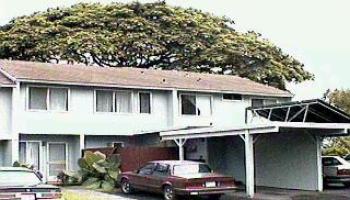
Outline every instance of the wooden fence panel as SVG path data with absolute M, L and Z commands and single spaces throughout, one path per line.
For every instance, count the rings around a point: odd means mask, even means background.
M 138 169 L 145 164 L 150 161 L 159 160 L 178 160 L 178 151 L 176 147 L 125 147 L 117 149 L 110 147 L 105 148 L 100 148 L 86 149 L 82 152 L 89 151 L 93 151 L 91 152 L 99 151 L 109 156 L 113 154 L 119 154 L 121 159 L 121 171 L 132 171 Z

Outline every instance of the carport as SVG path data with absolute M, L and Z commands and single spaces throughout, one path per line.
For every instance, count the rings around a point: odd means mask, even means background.
M 253 197 L 255 192 L 255 186 L 259 186 L 292 189 L 323 191 L 323 185 L 321 155 L 322 138 L 348 135 L 350 127 L 350 117 L 345 113 L 321 100 L 309 100 L 300 102 L 292 102 L 284 104 L 277 104 L 260 107 L 253 107 L 247 108 L 246 117 L 246 124 L 239 127 L 209 127 L 169 131 L 160 133 L 162 140 L 172 140 L 179 146 L 179 151 L 180 159 L 185 159 L 184 145 L 189 141 L 201 138 L 223 138 L 212 148 L 207 148 L 207 151 L 221 151 L 219 156 L 226 156 L 226 167 L 231 168 L 233 175 L 241 175 L 245 173 L 243 182 L 246 184 L 246 192 L 249 197 Z M 237 150 L 240 144 L 234 145 L 226 142 L 235 139 L 241 140 L 244 156 L 237 156 Z M 240 163 L 244 166 L 234 166 L 234 163 Z M 245 169 L 241 171 L 238 169 Z

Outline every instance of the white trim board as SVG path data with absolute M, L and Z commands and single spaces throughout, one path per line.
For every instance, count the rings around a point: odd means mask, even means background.
M 184 130 L 166 131 L 160 132 L 160 136 L 162 137 L 162 140 L 187 139 L 199 138 L 218 137 L 227 136 L 242 135 L 247 133 L 250 134 L 273 133 L 278 133 L 282 128 L 296 130 L 300 129 L 309 130 L 326 130 L 335 131 L 332 133 L 326 133 L 321 131 L 316 134 L 319 135 L 325 135 L 334 136 L 343 134 L 348 136 L 350 128 L 350 124 L 343 124 L 313 123 L 285 122 L 271 122 L 265 124 L 247 125 L 239 127 L 240 126 L 232 127 L 217 127 L 197 128 Z

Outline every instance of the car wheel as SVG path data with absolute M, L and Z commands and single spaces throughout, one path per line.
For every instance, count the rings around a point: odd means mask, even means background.
M 130 180 L 124 179 L 121 181 L 121 190 L 124 194 L 128 194 L 132 193 L 132 189 L 130 184 L 129 181 Z
M 164 187 L 163 190 L 163 194 L 164 200 L 175 200 L 176 198 L 175 191 L 174 193 L 173 187 L 172 187 L 168 185 Z
M 219 195 L 210 195 L 209 198 L 211 200 L 219 200 L 220 199 L 222 195 L 218 194 Z

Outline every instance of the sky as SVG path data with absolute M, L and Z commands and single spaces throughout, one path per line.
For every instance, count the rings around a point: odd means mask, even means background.
M 350 1 L 346 0 L 215 0 L 166 0 L 168 4 L 186 8 L 190 7 L 202 10 L 220 16 L 226 16 L 234 20 L 235 24 L 234 28 L 238 31 L 245 32 L 251 30 L 261 33 L 263 37 L 268 39 L 281 48 L 287 53 L 296 58 L 305 64 L 305 69 L 311 72 L 315 75 L 315 80 L 306 82 L 299 84 L 288 84 L 288 88 L 295 96 L 295 100 L 309 99 L 314 98 L 321 98 L 327 89 L 350 89 L 350 68 L 348 60 L 350 57 L 350 13 L 348 9 L 350 8 Z M 60 6 L 66 7 L 79 2 L 95 2 L 108 3 L 112 0 L 0 0 L 0 25 L 6 24 L 11 19 L 18 16 L 31 14 L 36 11 L 42 11 L 48 8 Z M 141 2 L 151 2 L 155 0 L 138 0 Z M 129 0 L 118 0 L 118 2 L 132 2 Z

